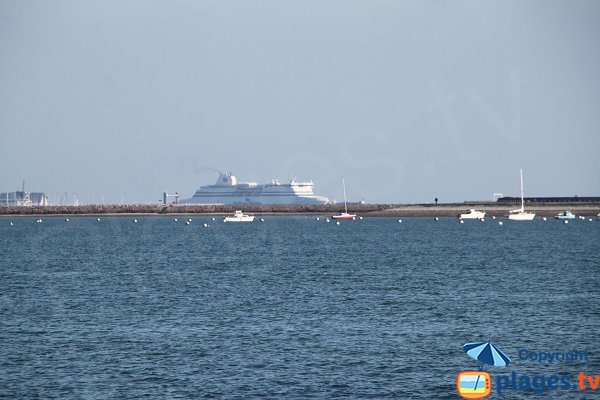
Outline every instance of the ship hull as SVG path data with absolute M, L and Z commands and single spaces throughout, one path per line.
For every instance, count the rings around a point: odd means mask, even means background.
M 356 215 L 348 214 L 342 213 L 344 214 L 336 215 L 332 216 L 332 219 L 339 220 L 351 220 L 355 219 Z
M 458 218 L 461 219 L 481 219 L 485 218 L 485 212 L 481 212 L 477 211 L 476 212 L 464 213 L 459 215 Z
M 217 197 L 213 196 L 195 196 L 193 197 L 179 202 L 182 204 L 205 204 L 228 205 L 324 205 L 330 203 L 329 199 L 320 196 L 310 197 L 298 197 L 288 196 L 284 197 L 262 196 L 243 197 L 231 196 L 221 196 Z
M 524 212 L 522 213 L 509 214 L 508 218 L 509 220 L 522 221 L 530 221 L 534 219 L 536 214 Z
M 226 222 L 253 222 L 255 218 L 254 216 L 244 216 L 242 217 L 225 217 L 223 221 Z

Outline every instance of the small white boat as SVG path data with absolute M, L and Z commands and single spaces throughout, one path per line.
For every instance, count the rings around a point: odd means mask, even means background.
M 345 220 L 352 220 L 356 218 L 356 214 L 350 214 L 348 213 L 346 197 L 345 182 L 343 178 L 343 182 L 344 198 L 345 212 L 343 212 L 338 215 L 336 215 L 332 216 L 332 219 Z
M 556 214 L 555 219 L 575 219 L 576 217 L 574 214 L 567 210 L 563 211 L 561 211 L 557 216 Z
M 521 196 L 521 207 L 515 210 L 511 210 L 508 216 L 508 220 L 525 221 L 532 221 L 535 217 L 535 213 L 526 212 L 524 208 L 523 176 L 522 169 L 520 169 Z
M 332 216 L 333 219 L 340 220 L 350 220 L 355 219 L 356 215 L 354 214 L 350 214 L 346 212 L 343 212 L 338 215 L 336 215 Z
M 481 211 L 477 211 L 474 209 L 470 209 L 465 213 L 461 214 L 457 217 L 460 219 L 482 219 L 484 218 L 486 213 Z
M 234 216 L 229 216 L 225 217 L 223 221 L 226 222 L 250 222 L 254 221 L 255 216 L 247 215 L 243 214 L 241 210 L 236 210 Z
M 527 212 L 520 210 L 512 210 L 510 215 L 508 217 L 509 220 L 524 221 L 530 221 L 534 219 L 536 214 Z

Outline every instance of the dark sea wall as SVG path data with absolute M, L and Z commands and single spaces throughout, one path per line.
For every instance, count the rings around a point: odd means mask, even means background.
M 237 210 L 242 210 L 246 213 L 273 214 L 311 214 L 336 213 L 344 210 L 344 205 L 329 205 L 167 205 L 145 204 L 131 204 L 127 205 L 100 205 L 66 206 L 26 207 L 0 207 L 0 215 L 84 215 L 109 214 L 230 214 Z M 361 204 L 348 207 L 354 211 L 364 213 L 382 211 L 396 206 L 395 205 L 377 204 Z
M 0 207 L 0 215 L 26 216 L 31 215 L 120 215 L 143 214 L 150 215 L 173 214 L 215 214 L 220 215 L 231 214 L 236 210 L 242 209 L 244 213 L 270 215 L 319 215 L 336 214 L 344 210 L 343 204 L 325 205 L 184 205 L 129 204 L 127 205 L 95 205 L 73 206 L 21 207 Z M 486 212 L 490 215 L 501 216 L 507 214 L 510 209 L 517 208 L 512 204 L 502 204 L 491 202 L 466 202 L 462 203 L 430 204 L 348 204 L 348 212 L 366 216 L 456 216 L 470 208 L 474 208 Z M 526 209 L 541 216 L 552 216 L 563 210 L 569 210 L 579 215 L 596 216 L 600 211 L 600 202 L 598 203 L 527 203 Z

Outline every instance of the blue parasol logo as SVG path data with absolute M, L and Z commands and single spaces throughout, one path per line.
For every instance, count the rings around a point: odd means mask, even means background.
M 510 358 L 489 341 L 485 342 L 466 343 L 463 346 L 464 351 L 472 358 L 479 362 L 479 370 L 483 369 L 483 365 L 486 364 L 494 366 L 506 366 L 511 362 Z
M 506 366 L 511 362 L 510 358 L 489 341 L 485 342 L 481 342 L 467 343 L 463 345 L 464 351 L 472 358 L 478 361 L 479 371 L 464 371 L 459 373 L 457 377 L 457 387 L 459 395 L 464 398 L 471 399 L 481 399 L 489 396 L 491 392 L 491 380 L 490 376 L 487 372 L 483 372 L 483 365 L 486 364 L 494 366 Z

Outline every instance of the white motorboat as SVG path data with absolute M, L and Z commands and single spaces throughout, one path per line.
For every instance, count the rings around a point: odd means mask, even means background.
M 241 210 L 236 210 L 234 215 L 232 216 L 228 216 L 223 219 L 224 222 L 250 222 L 254 221 L 255 216 L 243 214 Z
M 576 217 L 577 216 L 567 210 L 563 211 L 561 211 L 557 216 L 556 214 L 555 219 L 575 219 Z
M 484 219 L 486 213 L 481 211 L 478 211 L 474 209 L 470 209 L 465 213 L 461 214 L 457 217 L 460 219 Z
M 523 173 L 521 168 L 520 170 L 520 176 L 521 198 L 521 207 L 515 210 L 511 210 L 508 216 L 508 220 L 525 221 L 530 221 L 534 219 L 535 213 L 526 212 L 524 208 L 524 203 L 523 180 Z

